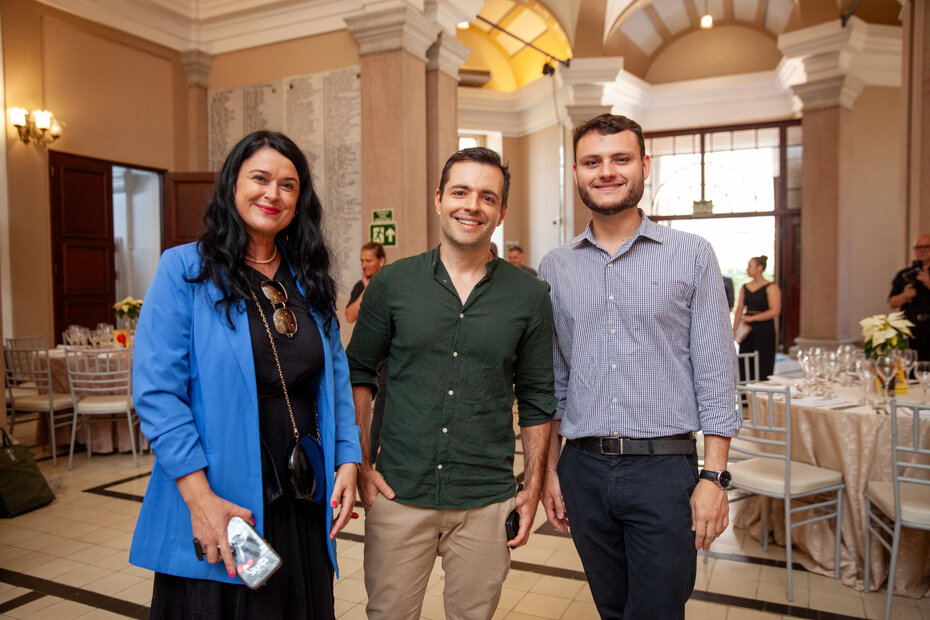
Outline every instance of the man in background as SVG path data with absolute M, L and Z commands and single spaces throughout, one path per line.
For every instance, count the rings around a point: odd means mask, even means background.
M 911 266 L 898 272 L 893 280 L 892 287 L 888 300 L 889 306 L 894 310 L 904 310 L 905 317 L 915 325 L 911 330 L 915 336 L 911 342 L 911 348 L 916 349 L 920 360 L 930 361 L 930 272 L 930 234 L 917 236 L 913 247 L 915 259 Z
M 530 267 L 525 264 L 525 255 L 521 246 L 517 245 L 512 245 L 508 251 L 508 259 L 510 263 L 522 269 L 531 275 L 535 277 L 538 275 L 536 270 Z

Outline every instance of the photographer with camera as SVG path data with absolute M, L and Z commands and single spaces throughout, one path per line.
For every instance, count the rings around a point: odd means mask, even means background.
M 914 246 L 915 259 L 911 266 L 898 272 L 894 279 L 888 302 L 891 309 L 904 311 L 906 318 L 914 324 L 914 340 L 911 347 L 918 350 L 919 360 L 930 360 L 930 270 L 930 235 L 919 235 L 916 240 Z

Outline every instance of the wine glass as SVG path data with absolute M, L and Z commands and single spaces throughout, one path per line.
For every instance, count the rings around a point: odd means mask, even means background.
M 911 370 L 917 362 L 918 352 L 913 349 L 907 349 L 901 352 L 901 363 L 906 381 L 909 376 Z
M 927 393 L 928 387 L 930 387 L 930 362 L 926 361 L 918 361 L 915 366 L 915 376 L 923 388 L 923 398 L 922 402 L 928 402 Z
M 832 351 L 826 351 L 823 356 L 823 362 L 825 371 L 825 375 L 827 383 L 825 387 L 829 387 L 829 383 L 835 382 L 839 374 L 844 368 L 844 363 L 840 355 Z M 835 393 L 830 395 L 835 398 Z
M 859 405 L 862 406 L 867 406 L 871 405 L 870 396 L 875 389 L 875 382 L 877 375 L 873 359 L 862 356 L 855 361 L 856 372 L 864 387 L 863 398 Z
M 845 386 L 849 384 L 851 375 L 850 373 L 850 369 L 856 359 L 857 347 L 851 344 L 841 344 L 837 349 L 837 354 L 840 358 L 843 364 L 843 369 L 841 375 L 841 384 Z
M 883 390 L 883 398 L 886 414 L 890 407 L 891 393 L 891 383 L 898 371 L 899 367 L 898 355 L 879 355 L 875 361 L 875 367 L 878 374 L 882 379 L 884 383 Z

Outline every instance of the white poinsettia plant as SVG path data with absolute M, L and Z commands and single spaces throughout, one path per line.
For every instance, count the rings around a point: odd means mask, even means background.
M 127 297 L 113 305 L 115 313 L 118 318 L 128 317 L 130 319 L 134 319 L 138 318 L 143 303 L 141 299 L 136 299 L 128 295 Z
M 888 354 L 889 350 L 896 349 L 904 350 L 909 348 L 910 339 L 914 337 L 910 329 L 915 325 L 904 317 L 904 313 L 899 311 L 884 315 L 879 314 L 861 320 L 865 354 L 869 357 L 875 357 Z

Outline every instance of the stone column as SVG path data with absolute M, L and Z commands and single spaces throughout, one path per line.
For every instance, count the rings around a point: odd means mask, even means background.
M 429 210 L 424 205 L 425 188 L 429 185 L 427 175 L 426 74 L 427 50 L 436 40 L 441 27 L 410 6 L 399 6 L 377 11 L 367 11 L 345 18 L 348 29 L 360 45 L 362 116 L 362 186 L 364 240 L 368 238 L 367 229 L 375 209 L 392 209 L 398 232 L 397 247 L 386 249 L 389 262 L 428 249 Z
M 612 112 L 611 106 L 603 104 L 606 87 L 614 82 L 623 67 L 623 57 L 604 57 L 572 59 L 570 67 L 559 66 L 558 74 L 562 82 L 562 99 L 565 103 L 565 114 L 561 116 L 564 139 L 565 182 L 564 187 L 565 217 L 565 241 L 570 239 L 583 231 L 590 217 L 590 212 L 581 200 L 574 183 L 572 168 L 574 161 L 573 155 L 572 132 L 575 126 L 598 115 Z
M 855 28 L 843 28 L 835 24 L 824 24 L 779 40 L 779 46 L 788 58 L 801 58 L 807 81 L 793 85 L 793 92 L 803 103 L 803 164 L 802 169 L 800 331 L 796 344 L 802 348 L 814 345 L 834 346 L 839 343 L 855 341 L 859 334 L 851 332 L 848 300 L 852 287 L 847 258 L 849 254 L 846 219 L 850 216 L 848 191 L 843 188 L 848 179 L 847 165 L 851 157 L 853 105 L 863 88 L 864 83 L 850 72 L 850 44 Z
M 439 242 L 439 219 L 433 215 L 433 207 L 435 191 L 440 179 L 442 167 L 449 156 L 458 150 L 457 94 L 459 69 L 465 62 L 470 52 L 469 48 L 455 39 L 448 31 L 444 31 L 429 49 L 426 71 L 426 94 L 427 175 L 426 198 L 428 217 L 428 247 L 435 247 Z
M 189 50 L 181 53 L 181 61 L 187 75 L 187 165 L 185 169 L 189 171 L 209 171 L 208 75 L 212 67 L 212 55 L 200 50 Z
M 908 217 L 908 245 L 919 234 L 930 233 L 930 4 L 921 0 L 900 0 L 903 6 L 902 13 L 904 53 L 902 82 L 904 106 L 906 158 L 905 183 L 905 194 Z

